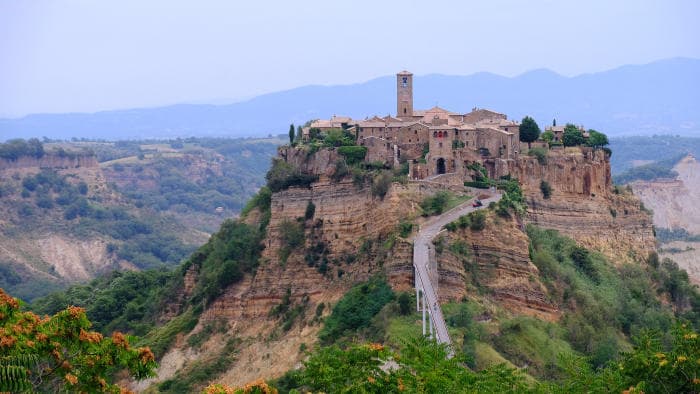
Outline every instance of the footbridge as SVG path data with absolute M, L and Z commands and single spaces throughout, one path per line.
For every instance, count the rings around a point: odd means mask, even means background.
M 427 222 L 420 226 L 419 230 L 413 239 L 414 250 L 413 255 L 413 262 L 415 273 L 415 283 L 417 310 L 422 313 L 422 331 L 424 336 L 428 335 L 439 343 L 452 344 L 439 303 L 438 294 L 438 279 L 437 264 L 434 247 L 432 241 L 443 229 L 445 225 L 456 220 L 461 216 L 476 210 L 487 207 L 489 203 L 500 200 L 501 194 L 494 194 L 486 199 L 482 199 L 483 207 L 473 207 L 474 198 L 438 216 L 430 218 Z

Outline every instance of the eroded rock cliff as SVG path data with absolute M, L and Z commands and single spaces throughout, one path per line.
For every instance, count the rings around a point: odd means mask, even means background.
M 509 173 L 521 182 L 528 206 L 526 221 L 545 228 L 555 229 L 573 238 L 583 245 L 598 250 L 616 262 L 629 262 L 646 258 L 649 252 L 654 249 L 654 237 L 651 216 L 637 197 L 619 190 L 615 193 L 611 183 L 609 158 L 604 151 L 587 148 L 567 148 L 566 150 L 550 151 L 544 163 L 539 162 L 535 157 L 522 156 L 516 161 L 506 163 Z M 552 192 L 550 198 L 545 198 L 540 186 L 543 181 L 551 186 Z

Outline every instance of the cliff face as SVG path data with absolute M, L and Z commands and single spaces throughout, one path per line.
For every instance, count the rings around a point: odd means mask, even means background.
M 528 251 L 528 239 L 514 218 L 501 218 L 490 212 L 484 229 L 477 231 L 467 229 L 448 232 L 440 242 L 443 251 L 437 254 L 440 298 L 446 301 L 458 301 L 465 297 L 476 297 L 480 294 L 491 298 L 512 311 L 551 320 L 558 319 L 558 310 L 548 299 L 547 291 L 538 279 L 539 271 L 530 261 Z
M 334 151 L 324 149 L 312 155 L 302 149 L 280 148 L 280 157 L 305 172 L 319 175 L 319 181 L 306 188 L 294 187 L 271 195 L 271 216 L 260 265 L 256 273 L 231 286 L 203 312 L 200 326 L 211 320 L 225 319 L 244 341 L 240 358 L 222 378 L 228 384 L 239 384 L 262 376 L 268 378 L 277 376 L 303 359 L 303 354 L 296 350 L 302 342 L 307 345 L 315 343 L 320 326 L 310 322 L 317 304 L 336 302 L 352 284 L 365 279 L 378 272 L 383 272 L 396 291 L 413 291 L 412 242 L 397 236 L 397 225 L 404 219 L 419 225 L 424 219 L 419 216 L 419 201 L 446 187 L 427 182 L 394 183 L 383 199 L 372 195 L 369 185 L 357 187 L 349 177 L 339 182 L 330 181 L 338 156 Z M 654 246 L 650 219 L 633 196 L 611 193 L 609 162 L 601 151 L 552 152 L 545 165 L 531 157 L 495 162 L 493 168 L 521 180 L 529 207 L 526 222 L 557 229 L 584 244 L 621 259 L 643 256 Z M 539 280 L 538 270 L 529 260 L 528 239 L 520 222 L 514 218 L 501 218 L 489 212 L 485 228 L 479 232 L 465 229 L 443 234 L 441 252 L 437 254 L 438 294 L 442 301 L 458 301 L 466 297 L 487 297 L 514 312 L 551 320 L 559 318 L 557 306 L 551 303 L 546 290 Z M 281 302 L 288 290 L 291 305 L 306 305 L 299 319 L 288 333 L 280 333 L 278 320 L 270 316 L 270 310 Z M 303 228 L 304 244 L 284 253 L 286 232 L 291 227 Z M 554 189 L 551 198 L 544 200 L 539 186 L 543 179 Z M 264 356 L 270 353 L 285 355 L 272 362 Z M 306 212 L 311 203 L 315 208 L 313 218 L 306 218 Z M 253 212 L 245 220 L 254 221 L 261 216 Z M 262 344 L 259 338 L 270 338 Z
M 24 297 L 32 297 L 36 291 L 44 291 L 54 289 L 66 283 L 89 280 L 98 274 L 114 268 L 130 268 L 118 261 L 106 251 L 109 240 L 93 235 L 78 237 L 62 228 L 63 217 L 50 208 L 39 211 L 39 207 L 33 207 L 29 217 L 19 216 L 17 207 L 19 203 L 31 207 L 32 197 L 20 197 L 20 190 L 23 190 L 22 179 L 36 174 L 45 169 L 54 171 L 61 176 L 68 175 L 70 183 L 85 182 L 88 186 L 88 195 L 98 196 L 105 202 L 116 203 L 116 198 L 110 190 L 94 155 L 82 154 L 59 154 L 48 152 L 40 158 L 23 156 L 15 160 L 0 159 L 0 185 L 5 191 L 0 204 L 0 264 L 5 270 L 16 273 L 21 279 L 20 287 L 24 286 L 20 294 Z
M 28 168 L 49 168 L 56 169 L 83 168 L 98 167 L 97 159 L 94 155 L 84 154 L 61 155 L 52 153 L 48 153 L 39 158 L 26 156 L 20 157 L 16 160 L 0 159 L 0 171 L 5 170 Z
M 692 156 L 687 156 L 674 166 L 673 170 L 679 174 L 675 179 L 658 179 L 650 181 L 635 181 L 630 184 L 635 194 L 639 196 L 647 207 L 653 210 L 653 224 L 659 228 L 685 229 L 689 234 L 700 234 L 700 163 Z M 685 269 L 694 283 L 700 284 L 700 244 L 696 242 L 689 242 L 680 240 L 661 245 L 660 256 L 672 259 Z
M 522 156 L 516 161 L 505 163 L 510 174 L 520 180 L 528 205 L 527 222 L 546 228 L 556 229 L 562 233 L 573 238 L 583 245 L 598 250 L 616 262 L 629 262 L 646 258 L 649 251 L 654 249 L 654 239 L 651 215 L 643 207 L 640 200 L 634 196 L 623 192 L 617 194 L 612 192 L 609 159 L 603 151 L 574 148 L 560 151 L 550 151 L 545 164 L 540 164 L 535 157 Z M 551 198 L 545 199 L 539 186 L 544 179 L 552 188 Z
M 205 320 L 223 317 L 235 320 L 240 317 L 253 318 L 265 318 L 273 306 L 279 303 L 289 287 L 293 299 L 299 300 L 308 295 L 312 301 L 325 301 L 337 299 L 355 281 L 366 279 L 373 273 L 378 271 L 371 248 L 365 247 L 366 252 L 361 252 L 363 243 L 387 236 L 393 231 L 401 218 L 408 216 L 417 209 L 417 203 L 411 202 L 420 192 L 395 184 L 383 199 L 373 196 L 367 187 L 357 188 L 350 179 L 335 183 L 322 179 L 309 188 L 292 188 L 272 195 L 271 214 L 261 265 L 255 275 L 229 288 L 205 313 Z M 304 245 L 292 250 L 285 263 L 280 255 L 283 242 L 282 227 L 285 222 L 299 223 L 298 218 L 302 219 L 306 239 Z M 327 272 L 324 276 L 319 270 L 320 261 L 311 266 L 307 258 L 314 255 L 320 260 L 327 259 Z M 303 220 L 309 201 L 315 205 L 314 218 Z
M 692 156 L 687 156 L 674 166 L 673 170 L 679 174 L 675 179 L 658 179 L 651 181 L 634 181 L 630 185 L 634 191 L 654 213 L 653 218 L 655 226 L 663 228 L 682 228 L 693 234 L 700 234 L 700 163 Z

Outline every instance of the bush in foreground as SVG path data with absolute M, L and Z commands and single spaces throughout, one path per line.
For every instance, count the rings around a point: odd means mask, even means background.
M 0 391 L 23 392 L 27 391 L 50 392 L 119 392 L 121 388 L 110 382 L 112 375 L 121 370 L 128 370 L 131 376 L 137 379 L 141 379 L 153 376 L 156 365 L 154 356 L 149 348 L 132 348 L 129 343 L 131 338 L 117 332 L 107 339 L 100 333 L 89 331 L 91 324 L 82 308 L 72 306 L 50 317 L 40 318 L 32 312 L 22 312 L 19 308 L 19 301 L 9 296 L 0 288 L 0 327 L 2 331 L 0 338 Z

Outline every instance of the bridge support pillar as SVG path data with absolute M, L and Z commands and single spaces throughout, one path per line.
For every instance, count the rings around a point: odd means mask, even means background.
M 422 335 L 425 336 L 426 334 L 426 315 L 425 300 L 425 296 L 423 293 L 421 297 L 422 303 Z

